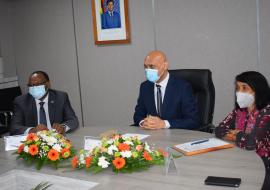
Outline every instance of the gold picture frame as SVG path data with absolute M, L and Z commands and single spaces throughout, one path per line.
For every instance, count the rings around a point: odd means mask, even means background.
M 130 43 L 130 33 L 128 7 L 128 0 L 92 0 L 92 7 L 93 29 L 94 39 L 96 45 L 109 44 L 115 44 Z

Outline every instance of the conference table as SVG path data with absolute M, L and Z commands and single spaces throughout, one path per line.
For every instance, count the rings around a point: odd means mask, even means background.
M 165 166 L 153 166 L 147 170 L 132 173 L 118 174 L 113 173 L 111 169 L 107 169 L 97 174 L 90 173 L 85 170 L 75 170 L 64 168 L 56 170 L 49 166 L 44 166 L 41 170 L 37 171 L 34 166 L 27 166 L 20 160 L 15 160 L 15 155 L 12 155 L 12 151 L 4 152 L 4 143 L 2 138 L 0 144 L 0 174 L 15 169 L 38 172 L 89 181 L 100 183 L 92 189 L 101 190 L 107 189 L 128 190 L 146 190 L 150 189 L 171 190 L 181 189 L 185 190 L 202 189 L 216 190 L 231 189 L 227 187 L 205 185 L 203 180 L 208 176 L 238 177 L 242 179 L 242 183 L 238 189 L 249 190 L 261 189 L 265 174 L 264 165 L 260 157 L 253 151 L 247 151 L 237 147 L 226 149 L 190 156 L 183 156 L 179 158 L 175 158 L 174 161 L 177 171 L 166 175 L 165 170 Z M 150 135 L 146 140 L 149 144 L 158 147 L 166 148 L 178 144 L 193 141 L 200 139 L 214 137 L 213 134 L 203 132 L 178 129 L 150 130 L 144 130 L 138 127 L 124 126 L 90 126 L 86 127 L 82 127 L 75 131 L 66 135 L 72 142 L 76 149 L 80 149 L 84 147 L 84 136 L 93 136 L 97 137 L 105 131 L 112 130 L 116 130 L 121 134 L 129 133 L 144 134 Z

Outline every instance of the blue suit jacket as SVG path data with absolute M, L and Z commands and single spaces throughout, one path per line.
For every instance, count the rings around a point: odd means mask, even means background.
M 113 11 L 113 16 L 110 16 L 108 11 L 106 12 L 101 15 L 102 29 L 120 28 L 121 28 L 121 21 L 120 16 L 118 12 Z
M 17 97 L 14 101 L 14 114 L 12 118 L 10 131 L 11 135 L 23 134 L 27 128 L 32 127 L 36 127 L 38 123 L 37 110 L 35 101 L 33 97 L 28 93 Z M 49 92 L 48 108 L 50 120 L 51 124 L 56 123 L 64 124 L 68 126 L 72 130 L 78 127 L 79 123 L 74 111 L 71 106 L 67 93 L 50 89 Z
M 172 129 L 173 128 L 190 129 L 194 129 L 199 128 L 198 115 L 197 106 L 192 93 L 192 89 L 190 85 L 186 82 L 180 79 L 178 79 L 170 75 L 165 92 L 164 99 L 162 104 L 162 108 L 161 119 L 166 120 L 170 123 Z M 136 107 L 135 106 L 134 121 L 135 125 L 138 126 L 140 121 L 144 119 L 148 115 L 157 116 L 156 105 L 155 107 L 154 90 L 154 83 L 148 82 L 150 81 L 146 81 L 141 84 L 140 88 L 140 92 Z

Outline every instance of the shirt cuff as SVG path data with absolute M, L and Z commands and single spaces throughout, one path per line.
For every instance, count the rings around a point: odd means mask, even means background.
M 63 124 L 61 124 L 64 128 L 65 126 L 65 132 L 69 131 L 70 129 L 67 125 Z
M 142 122 L 143 124 L 144 120 L 142 120 L 139 122 L 139 126 L 142 127 Z
M 33 127 L 29 127 L 31 128 L 27 128 L 24 133 L 24 135 L 27 135 L 29 132 Z
M 165 127 L 163 128 L 167 129 L 171 127 L 169 122 L 167 121 L 169 120 L 164 120 L 165 124 Z

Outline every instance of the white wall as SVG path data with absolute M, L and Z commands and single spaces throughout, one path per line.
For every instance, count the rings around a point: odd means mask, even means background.
M 144 79 L 143 60 L 147 53 L 155 48 L 155 42 L 158 49 L 163 50 L 167 55 L 172 69 L 183 68 L 208 68 L 212 70 L 214 83 L 216 88 L 216 103 L 214 117 L 214 122 L 218 124 L 233 107 L 233 81 L 236 74 L 248 70 L 261 70 L 269 79 L 270 69 L 269 41 L 270 37 L 270 3 L 266 0 L 260 0 L 260 30 L 262 34 L 261 53 L 262 61 L 258 66 L 257 61 L 256 5 L 256 0 L 155 0 L 155 23 L 152 18 L 152 0 L 129 0 L 129 10 L 131 34 L 131 43 L 123 45 L 108 45 L 100 46 L 94 45 L 91 10 L 91 0 L 11 0 L 13 21 L 14 45 L 16 53 L 16 63 L 21 84 L 25 83 L 30 72 L 37 69 L 45 70 L 50 74 L 54 87 L 68 92 L 73 105 L 80 118 L 81 112 L 80 101 L 81 99 L 85 126 L 98 125 L 127 125 L 132 123 L 132 118 L 140 84 Z M 156 28 L 156 37 L 155 39 L 153 24 Z M 73 10 L 74 12 L 75 22 L 73 22 Z M 80 99 L 80 89 L 83 97 Z
M 7 0 L 0 0 L 0 54 L 3 58 L 4 64 L 4 77 L 11 77 L 16 76 L 15 58 L 13 45 L 12 30 L 11 14 L 10 11 L 11 11 L 10 2 Z
M 72 10 L 71 1 L 61 0 L 20 0 L 16 1 L 12 1 L 12 15 L 14 28 L 13 32 L 16 61 L 21 86 L 25 92 L 29 74 L 36 70 L 44 70 L 49 74 L 51 82 L 53 88 L 68 92 L 71 103 L 76 112 L 79 119 L 81 122 L 81 111 L 77 69 L 76 51 L 74 29 L 73 15 Z

